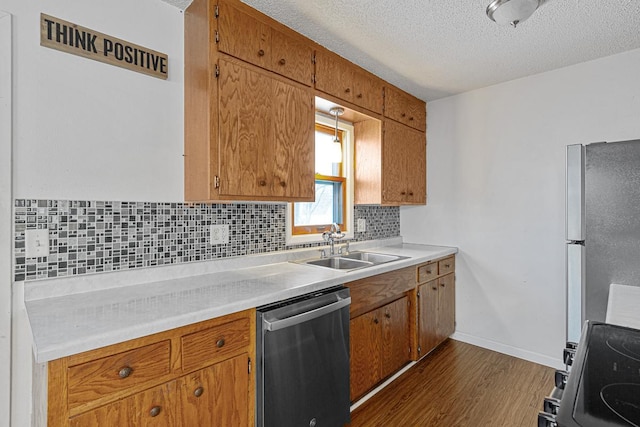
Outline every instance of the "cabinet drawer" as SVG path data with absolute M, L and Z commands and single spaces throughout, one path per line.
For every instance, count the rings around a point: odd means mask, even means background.
M 68 400 L 70 410 L 80 405 L 119 391 L 159 378 L 171 372 L 170 361 L 170 340 L 160 342 L 74 366 L 68 367 Z
M 441 275 L 449 274 L 455 270 L 455 258 L 453 257 L 449 257 L 438 262 L 438 274 Z
M 225 359 L 245 349 L 250 343 L 250 323 L 248 318 L 245 318 L 186 335 L 181 338 L 182 352 L 182 366 L 183 372 L 188 372 L 199 368 L 204 367 Z
M 432 262 L 427 264 L 418 266 L 418 283 L 423 283 L 435 279 L 438 275 L 438 265 L 434 262 Z

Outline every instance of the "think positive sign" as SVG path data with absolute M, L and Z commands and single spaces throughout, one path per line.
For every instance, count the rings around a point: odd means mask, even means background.
M 45 14 L 41 14 L 41 45 L 47 47 L 99 61 L 163 79 L 168 79 L 168 55 L 109 36 Z

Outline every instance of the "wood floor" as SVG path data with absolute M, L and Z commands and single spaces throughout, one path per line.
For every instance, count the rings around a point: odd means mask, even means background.
M 350 427 L 380 426 L 389 427 L 435 426 L 458 427 L 480 427 L 484 426 L 499 427 L 537 426 L 537 414 L 541 407 L 543 399 L 553 388 L 553 369 L 457 341 L 449 340 L 414 366 L 399 378 L 353 412 Z

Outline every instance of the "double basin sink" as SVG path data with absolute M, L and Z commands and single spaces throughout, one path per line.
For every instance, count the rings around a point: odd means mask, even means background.
M 347 254 L 343 254 L 326 258 L 298 261 L 298 263 L 328 268 L 336 270 L 348 271 L 382 264 L 409 258 L 409 257 L 360 251 L 355 251 Z

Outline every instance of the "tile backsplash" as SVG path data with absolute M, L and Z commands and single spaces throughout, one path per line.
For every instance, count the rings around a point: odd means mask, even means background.
M 15 203 L 14 234 L 15 251 L 14 281 L 32 280 L 176 264 L 315 246 L 320 244 L 289 246 L 285 245 L 285 204 L 197 204 L 138 202 L 75 201 L 17 199 Z M 353 240 L 360 241 L 396 237 L 400 235 L 399 207 L 355 206 L 354 211 L 354 224 L 359 217 L 367 220 L 367 231 L 363 233 L 356 232 Z M 31 258 L 25 257 L 25 229 L 49 229 L 50 252 L 47 257 Z M 229 244 L 213 246 L 209 244 L 208 229 L 210 224 L 229 224 Z

